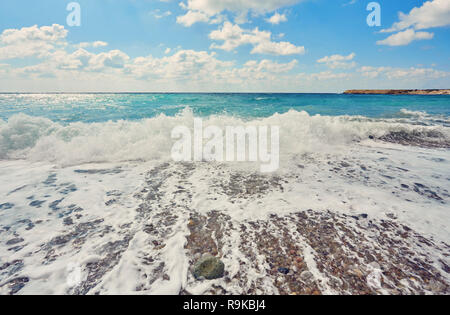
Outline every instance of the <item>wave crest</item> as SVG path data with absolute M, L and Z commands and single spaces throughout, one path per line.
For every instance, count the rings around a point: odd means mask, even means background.
M 172 145 L 171 132 L 174 127 L 182 125 L 192 128 L 194 117 L 192 109 L 186 108 L 174 117 L 162 114 L 156 117 L 135 121 L 123 121 L 99 123 L 72 123 L 65 126 L 45 118 L 28 116 L 23 114 L 15 115 L 7 121 L 0 121 L 0 159 L 28 159 L 34 161 L 47 161 L 66 166 L 94 162 L 113 162 L 137 160 L 150 160 L 169 159 Z M 436 143 L 450 143 L 449 128 L 442 126 L 420 126 L 392 121 L 370 119 L 365 117 L 343 116 L 312 116 L 303 111 L 292 110 L 284 114 L 276 114 L 270 117 L 250 120 L 224 115 L 213 115 L 203 119 L 204 127 L 214 125 L 223 128 L 227 126 L 272 125 L 280 126 L 280 149 L 282 155 L 297 154 L 320 149 L 326 150 L 335 146 L 344 145 L 369 138 L 374 138 L 397 143 L 419 145 L 421 139 L 433 138 Z M 408 137 L 414 140 L 408 143 Z

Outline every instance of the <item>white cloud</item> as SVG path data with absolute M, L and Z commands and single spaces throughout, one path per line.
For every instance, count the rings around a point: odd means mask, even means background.
M 86 85 L 88 89 L 97 89 L 101 86 L 108 87 L 107 82 L 115 85 L 119 82 L 151 82 L 160 86 L 173 87 L 174 82 L 183 86 L 192 86 L 196 88 L 213 85 L 225 87 L 236 82 L 239 86 L 253 82 L 266 80 L 270 82 L 275 81 L 282 75 L 286 74 L 298 64 L 297 59 L 287 63 L 278 63 L 267 59 L 259 61 L 251 60 L 240 66 L 235 66 L 234 61 L 222 61 L 216 58 L 216 54 L 204 51 L 184 50 L 180 49 L 172 54 L 172 49 L 165 49 L 166 56 L 159 58 L 150 56 L 131 59 L 127 54 L 119 50 L 114 50 L 96 53 L 89 51 L 90 48 L 103 47 L 107 44 L 101 41 L 70 44 L 66 41 L 67 31 L 61 26 L 63 36 L 58 36 L 37 34 L 33 31 L 33 36 L 25 37 L 20 34 L 21 44 L 36 41 L 49 46 L 46 55 L 42 55 L 42 60 L 35 60 L 35 64 L 22 67 L 12 67 L 8 64 L 0 64 L 0 80 L 4 80 L 22 82 L 30 80 L 36 80 L 42 89 L 44 80 L 58 80 L 58 82 L 73 82 L 74 78 L 80 82 L 89 82 L 93 86 Z M 8 49 L 15 46 L 17 41 L 9 40 L 10 45 L 2 47 Z M 10 30 L 8 37 L 12 34 L 18 33 Z M 266 50 L 271 48 L 260 47 L 261 50 Z M 270 45 L 270 41 L 262 44 Z
M 151 15 L 157 19 L 159 19 L 173 15 L 172 14 L 172 12 L 170 11 L 161 12 L 161 10 L 157 9 L 155 10 L 150 12 Z
M 124 67 L 126 62 L 130 59 L 128 55 L 118 50 L 113 50 L 96 54 L 87 51 L 85 48 L 98 48 L 107 46 L 108 44 L 102 41 L 84 42 L 74 45 L 70 45 L 66 39 L 68 32 L 63 26 L 55 24 L 54 25 L 40 27 L 36 26 L 5 30 L 0 36 L 0 59 L 28 58 L 33 57 L 45 60 L 38 64 L 20 68 L 19 73 L 25 74 L 29 73 L 33 73 L 50 76 L 55 75 L 55 72 L 62 70 L 67 71 L 106 71 L 109 69 L 120 69 Z M 71 52 L 74 46 L 76 50 Z
M 378 46 L 379 45 L 398 46 L 403 46 L 407 45 L 416 40 L 429 40 L 433 38 L 434 34 L 433 33 L 425 32 L 416 32 L 415 30 L 411 29 L 407 29 L 407 30 L 394 34 L 383 40 L 377 41 Z
M 30 27 L 25 27 L 21 29 L 8 29 L 4 31 L 0 36 L 0 41 L 2 44 L 6 44 L 10 45 L 25 41 L 50 41 L 55 42 L 66 38 L 68 31 L 63 28 L 65 27 L 54 23 L 52 26 L 43 26 L 39 28 L 37 25 Z
M 285 14 L 279 14 L 277 11 L 273 16 L 265 20 L 268 22 L 274 25 L 277 25 L 283 22 L 287 22 L 288 19 L 287 18 Z
M 279 63 L 265 59 L 260 61 L 252 60 L 248 61 L 240 68 L 236 67 L 224 71 L 216 76 L 224 83 L 228 85 L 231 84 L 235 84 L 239 86 L 254 86 L 258 82 L 276 83 L 285 81 L 291 76 L 287 73 L 294 69 L 298 62 L 296 59 L 288 63 Z
M 0 64 L 0 74 L 1 76 L 5 76 L 9 71 L 10 69 L 10 65 L 8 64 Z
M 415 67 L 407 68 L 379 67 L 364 66 L 357 70 L 365 77 L 373 79 L 374 78 L 384 77 L 390 80 L 413 80 L 418 79 L 422 80 L 437 79 L 445 78 L 450 76 L 449 72 L 442 71 L 430 68 L 417 68 Z
M 210 19 L 226 11 L 232 12 L 238 15 L 237 23 L 240 23 L 246 20 L 245 18 L 248 12 L 251 12 L 256 15 L 272 12 L 280 8 L 296 4 L 302 0 L 219 0 L 188 0 L 187 4 L 181 3 L 180 6 L 187 11 L 186 15 L 191 15 L 185 19 L 183 15 L 179 22 L 187 27 L 197 22 L 206 22 Z M 193 22 L 192 24 L 186 23 L 188 24 L 181 23 L 186 19 Z M 193 19 L 192 16 L 203 17 L 200 19 Z M 205 21 L 206 17 L 209 19 Z
M 95 46 L 95 48 L 108 46 L 108 43 L 101 41 L 96 41 L 92 44 L 94 48 Z
M 368 66 L 364 66 L 357 70 L 365 77 L 370 78 L 376 78 L 380 76 L 386 69 L 390 69 L 391 68 L 379 67 L 378 68 L 374 67 Z
M 298 61 L 296 60 L 292 60 L 291 62 L 287 63 L 277 63 L 270 60 L 265 59 L 259 62 L 253 60 L 249 61 L 244 65 L 244 69 L 250 69 L 253 71 L 261 72 L 278 73 L 285 73 L 291 71 L 296 65 L 297 67 Z
M 52 45 L 44 42 L 26 42 L 22 43 L 17 43 L 17 44 L 0 47 L 0 60 L 3 60 L 19 58 L 33 57 L 42 58 L 49 55 L 50 52 L 56 48 Z
M 58 51 L 53 54 L 43 65 L 47 67 L 46 71 L 52 71 L 56 69 L 61 70 L 85 70 L 89 67 L 90 61 L 95 54 L 90 53 L 82 48 L 80 48 L 74 52 L 70 54 L 63 50 Z
M 306 49 L 302 46 L 296 46 L 288 42 L 279 42 L 263 41 L 254 47 L 251 53 L 253 54 L 257 53 L 261 54 L 280 55 L 286 56 L 289 55 L 304 54 Z
M 426 87 L 436 87 L 436 82 L 443 87 L 450 82 L 450 73 L 430 68 L 415 67 L 411 68 L 369 67 L 361 67 L 354 71 L 346 73 L 332 70 L 338 68 L 349 68 L 355 58 L 355 54 L 326 56 L 317 61 L 328 66 L 331 70 L 315 73 L 298 73 L 298 60 L 282 63 L 267 59 L 246 61 L 243 65 L 238 65 L 233 61 L 221 61 L 214 52 L 187 50 L 177 47 L 175 51 L 165 50 L 165 56 L 158 58 L 150 56 L 131 58 L 121 50 L 94 51 L 95 46 L 104 47 L 106 43 L 99 41 L 95 42 L 74 44 L 67 41 L 67 32 L 62 25 L 42 28 L 35 27 L 6 31 L 6 44 L 3 40 L 4 31 L 0 36 L 0 53 L 28 58 L 24 64 L 32 64 L 27 66 L 18 66 L 11 62 L 0 62 L 0 88 L 4 91 L 40 91 L 45 90 L 78 91 L 210 91 L 283 91 L 292 92 L 299 91 L 334 92 L 356 87 L 362 82 L 374 88 L 384 87 L 387 83 L 391 88 Z M 298 47 L 286 42 L 278 43 L 271 41 L 271 33 L 257 30 L 245 30 L 228 22 L 225 33 L 222 28 L 215 34 L 224 41 L 222 47 L 231 50 L 244 44 L 253 45 L 253 53 L 288 54 L 290 49 L 298 50 Z M 40 47 L 39 53 L 31 54 L 26 50 L 30 47 Z
M 332 69 L 343 68 L 351 68 L 357 65 L 356 64 L 355 62 L 349 62 L 353 60 L 356 55 L 355 53 L 352 53 L 347 56 L 339 55 L 338 54 L 330 56 L 326 56 L 316 61 L 319 63 L 322 63 L 327 65 L 328 67 Z
M 218 13 L 222 12 L 226 10 L 234 12 L 243 12 L 251 10 L 258 13 L 271 12 L 282 7 L 288 6 L 300 2 L 300 0 L 223 0 L 219 1 L 215 0 L 188 0 L 187 8 L 191 10 L 196 10 L 205 12 L 210 15 L 214 15 Z
M 80 48 L 70 54 L 64 50 L 58 50 L 53 53 L 42 63 L 35 65 L 21 68 L 21 70 L 27 73 L 34 73 L 48 75 L 54 75 L 59 71 L 71 71 L 92 72 L 100 72 L 117 71 L 123 68 L 130 58 L 128 55 L 118 50 L 113 50 L 96 54 L 89 52 L 82 48 Z
M 297 59 L 287 63 L 278 63 L 267 59 L 260 61 L 251 60 L 247 62 L 241 67 L 236 67 L 234 62 L 217 60 L 215 53 L 210 53 L 203 51 L 185 50 L 181 50 L 170 56 L 166 56 L 161 58 L 157 58 L 150 56 L 136 58 L 126 65 L 125 74 L 143 80 L 157 80 L 163 82 L 183 81 L 196 82 L 203 82 L 208 85 L 214 82 L 220 82 L 223 84 L 241 82 L 247 80 L 256 80 L 271 79 L 275 80 L 277 75 L 289 72 L 298 64 Z
M 64 26 L 54 24 L 51 26 L 44 26 L 39 28 L 37 25 L 30 27 L 26 27 L 19 29 L 8 29 L 2 32 L 0 36 L 0 60 L 31 57 L 43 58 L 47 56 L 59 46 L 66 44 L 65 39 L 67 35 L 68 31 L 64 29 Z
M 388 71 L 386 75 L 390 79 L 409 79 L 416 78 L 437 79 L 447 77 L 450 75 L 450 73 L 429 68 L 416 68 L 412 67 L 408 69 L 395 69 Z
M 105 68 L 115 68 L 119 69 L 124 67 L 126 62 L 130 59 L 128 55 L 123 52 L 119 50 L 110 50 L 112 51 L 102 53 L 95 55 L 93 55 L 89 62 L 91 69 L 96 71 L 101 70 Z
M 181 50 L 170 56 L 159 58 L 155 58 L 151 56 L 147 57 L 139 57 L 134 59 L 131 63 L 126 66 L 126 73 L 142 79 L 149 78 L 175 79 L 180 80 L 188 80 L 192 79 L 203 80 L 209 80 L 213 74 L 221 69 L 232 66 L 233 62 L 222 62 L 215 58 L 215 54 L 203 51 Z
M 318 80 L 322 81 L 323 80 L 328 80 L 345 79 L 350 77 L 352 75 L 348 73 L 334 73 L 330 71 L 324 71 L 326 72 L 315 73 L 307 75 L 308 80 L 309 79 Z
M 225 22 L 222 28 L 211 32 L 209 36 L 211 40 L 219 41 L 223 41 L 223 45 L 212 44 L 210 48 L 217 49 L 221 49 L 227 51 L 231 51 L 240 46 L 249 44 L 253 46 L 251 53 L 256 54 L 287 55 L 304 54 L 306 49 L 302 46 L 295 46 L 294 44 L 287 42 L 271 42 L 271 32 L 265 31 L 259 31 L 257 27 L 253 30 L 247 30 L 243 29 L 238 25 L 234 25 L 229 22 Z
M 437 27 L 441 27 L 450 25 L 450 0 L 434 0 L 425 2 L 420 8 L 414 7 L 409 14 L 399 13 L 399 17 L 400 21 L 394 24 L 391 28 L 383 30 L 381 32 L 392 32 L 404 30 L 412 27 L 417 30 L 427 29 Z
M 416 40 L 429 40 L 434 37 L 434 33 L 424 32 L 416 32 L 419 30 L 424 30 L 437 27 L 442 27 L 450 25 L 450 0 L 432 0 L 426 2 L 420 7 L 416 7 L 411 10 L 409 14 L 399 13 L 399 22 L 394 23 L 391 28 L 381 30 L 381 33 L 387 33 L 398 32 L 385 39 L 377 42 L 378 45 L 401 46 L 407 45 Z
M 177 17 L 177 23 L 181 24 L 187 27 L 189 27 L 198 22 L 207 22 L 210 20 L 210 16 L 202 12 L 198 11 L 188 11 L 185 15 Z
M 93 42 L 82 42 L 76 45 L 76 47 L 81 48 L 85 48 L 92 47 L 96 48 L 109 46 L 108 45 L 108 43 L 103 41 L 97 41 Z
M 343 4 L 344 8 L 346 6 L 352 5 L 358 2 L 356 1 L 358 0 L 351 0 L 348 2 Z

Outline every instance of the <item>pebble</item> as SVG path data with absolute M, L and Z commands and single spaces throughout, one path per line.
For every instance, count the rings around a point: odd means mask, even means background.
M 225 269 L 224 263 L 219 259 L 215 257 L 211 256 L 204 256 L 195 264 L 193 274 L 196 279 L 200 280 L 204 279 L 211 280 L 221 278 L 223 277 L 225 272 L 224 267 Z
M 12 239 L 6 242 L 6 245 L 10 246 L 11 245 L 15 245 L 24 241 L 24 239 L 22 238 L 16 238 Z
M 279 269 L 278 267 L 278 272 L 286 275 L 291 271 L 287 268 L 281 267 L 280 267 Z
M 305 271 L 300 274 L 300 278 L 305 281 L 308 281 L 312 279 L 313 278 L 313 274 L 312 273 L 308 271 Z

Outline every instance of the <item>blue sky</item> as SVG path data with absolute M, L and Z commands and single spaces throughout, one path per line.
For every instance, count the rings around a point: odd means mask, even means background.
M 419 0 L 377 1 L 381 7 L 381 27 L 368 27 L 366 19 L 370 12 L 365 9 L 371 1 L 357 0 L 178 0 L 79 0 L 81 26 L 70 26 L 66 24 L 68 0 L 17 0 L 0 2 L 0 91 L 141 91 L 258 92 L 338 92 L 352 88 L 450 88 L 450 0 Z

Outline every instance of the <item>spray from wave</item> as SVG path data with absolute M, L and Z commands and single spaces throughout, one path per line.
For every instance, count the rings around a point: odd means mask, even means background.
M 173 116 L 162 115 L 138 121 L 123 121 L 99 123 L 84 123 L 80 122 L 63 125 L 42 117 L 33 117 L 22 114 L 14 115 L 6 121 L 0 121 L 0 159 L 23 159 L 56 163 L 64 166 L 95 162 L 108 162 L 162 160 L 169 159 L 172 145 L 171 132 L 176 126 L 193 126 L 194 114 L 190 108 L 186 108 L 177 115 Z M 225 115 L 212 115 L 203 119 L 205 127 L 212 125 L 224 128 L 228 126 L 280 126 L 280 149 L 282 155 L 296 154 L 318 150 L 325 150 L 371 138 L 395 143 L 416 145 L 433 143 L 429 147 L 450 147 L 450 138 L 449 129 L 444 126 L 421 126 L 399 122 L 393 119 L 376 120 L 360 116 L 312 116 L 303 111 L 292 110 L 283 114 L 275 114 L 269 117 L 249 120 Z

